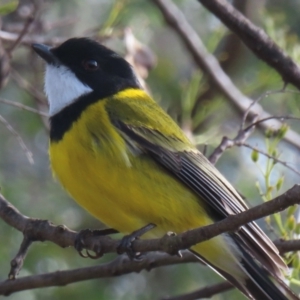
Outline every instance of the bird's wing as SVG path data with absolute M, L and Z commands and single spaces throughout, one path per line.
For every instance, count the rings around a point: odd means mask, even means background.
M 217 219 L 222 219 L 231 214 L 237 214 L 248 208 L 240 196 L 232 186 L 222 175 L 199 151 L 194 148 L 189 146 L 185 147 L 185 143 L 175 135 L 169 135 L 143 124 L 136 125 L 132 125 L 119 119 L 111 118 L 113 123 L 128 143 L 151 156 L 156 162 L 168 169 L 171 173 L 195 192 L 207 203 L 213 216 Z M 252 222 L 240 228 L 238 232 L 239 238 L 243 243 L 247 250 L 252 255 L 276 276 L 281 277 L 281 273 L 280 269 L 286 269 L 286 265 L 278 254 L 278 250 L 256 223 Z

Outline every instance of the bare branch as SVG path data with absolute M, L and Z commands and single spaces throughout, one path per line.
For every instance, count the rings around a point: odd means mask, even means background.
M 160 239 L 140 240 L 133 241 L 133 250 L 136 252 L 161 251 L 169 253 L 173 253 L 182 249 L 187 249 L 195 244 L 209 239 L 217 235 L 230 231 L 234 231 L 247 223 L 285 209 L 292 205 L 300 203 L 300 185 L 296 185 L 281 196 L 236 215 L 231 215 L 225 219 L 214 224 L 192 230 L 173 236 L 167 235 Z M 51 223 L 46 221 L 31 219 L 22 215 L 6 201 L 4 197 L 0 195 L 0 217 L 10 225 L 21 231 L 24 235 L 28 235 L 34 239 L 42 241 L 47 240 L 51 241 L 62 247 L 73 246 L 76 238 L 76 232 L 70 230 L 64 226 L 55 226 Z M 120 241 L 111 239 L 108 235 L 96 238 L 87 238 L 84 243 L 88 250 L 101 249 L 102 253 L 116 252 Z
M 190 25 L 183 14 L 172 1 L 168 0 L 151 0 L 160 10 L 165 20 L 176 32 L 182 40 L 197 64 L 202 69 L 207 73 L 219 89 L 236 108 L 243 113 L 252 105 L 253 100 L 245 96 L 233 83 L 220 66 L 216 58 L 208 52 L 201 40 L 195 31 Z M 249 117 L 252 118 L 257 115 L 261 120 L 272 116 L 263 109 L 257 102 L 250 108 Z M 284 138 L 288 142 L 300 149 L 300 135 L 294 131 L 289 130 Z M 276 130 L 282 126 L 282 123 L 275 119 L 259 124 L 263 129 L 270 128 L 270 127 Z M 288 64 L 291 59 L 287 59 L 285 63 Z M 210 0 L 204 2 L 210 2 Z
M 278 249 L 281 254 L 289 252 L 298 251 L 300 250 L 300 239 L 292 240 L 287 240 L 287 241 L 280 239 L 281 240 L 274 241 L 274 243 Z
M 287 115 L 285 116 L 272 116 L 265 119 L 261 119 L 255 122 L 253 122 L 245 128 L 244 129 L 244 130 L 248 130 L 252 127 L 254 127 L 258 125 L 263 122 L 267 121 L 271 119 L 288 120 L 293 120 L 300 121 L 300 118 Z
M 274 162 L 278 163 L 284 166 L 300 176 L 300 172 L 296 169 L 292 167 L 285 161 L 279 159 L 279 158 L 269 154 L 268 153 L 253 146 L 245 142 L 253 132 L 256 126 L 260 123 L 266 121 L 266 119 L 258 120 L 260 121 L 253 120 L 250 125 L 245 128 L 241 127 L 240 128 L 235 138 L 231 139 L 225 136 L 222 140 L 218 147 L 217 146 L 210 156 L 209 159 L 212 164 L 215 164 L 224 152 L 226 150 L 234 146 L 245 147 L 254 150 L 267 157 L 274 160 Z M 267 118 L 268 120 L 274 118 L 281 119 L 285 119 L 300 120 L 299 118 L 286 116 L 275 116 Z M 242 124 L 245 122 L 243 118 Z
M 19 44 L 27 33 L 31 24 L 34 22 L 34 17 L 32 16 L 30 16 L 27 20 L 22 30 L 17 38 L 7 51 L 10 54 L 14 51 Z
M 154 268 L 162 266 L 191 262 L 199 262 L 196 257 L 189 252 L 185 251 L 182 258 L 162 253 L 147 253 L 142 260 L 137 262 L 129 260 L 125 255 L 121 256 L 109 263 L 96 266 L 66 271 L 61 271 L 50 273 L 25 277 L 13 280 L 5 281 L 0 282 L 0 294 L 6 295 L 23 290 L 53 286 L 59 286 L 95 278 L 112 277 L 134 272 L 138 272 L 144 269 L 149 271 Z M 221 283 L 206 287 L 192 293 L 177 297 L 167 298 L 165 299 L 180 300 L 189 300 L 201 298 L 207 298 L 219 293 L 226 291 L 234 287 L 228 282 L 223 282 Z M 280 241 L 274 242 L 281 252 L 296 251 L 300 249 L 300 243 L 299 239 L 294 241 Z
M 242 14 L 226 1 L 224 0 L 197 0 L 215 15 L 247 45 L 252 50 L 255 55 L 264 61 L 277 71 L 282 77 L 285 83 L 290 83 L 300 89 L 300 70 L 297 64 L 285 53 L 275 43 L 262 29 L 256 26 Z
M 205 298 L 210 298 L 215 295 L 229 290 L 233 288 L 232 284 L 226 281 L 227 282 L 223 282 L 209 286 L 203 288 L 188 294 L 172 297 L 164 298 L 164 300 L 193 300 Z
M 300 171 L 292 167 L 288 164 L 288 162 L 281 160 L 278 158 L 273 156 L 262 150 L 258 149 L 258 148 L 251 145 L 245 142 L 235 144 L 238 146 L 243 146 L 250 149 L 254 150 L 267 157 L 273 160 L 274 160 L 274 162 L 278 163 L 284 166 L 288 169 L 289 169 L 295 173 L 299 175 L 300 175 Z
M 33 158 L 33 156 L 31 152 L 27 147 L 20 135 L 18 133 L 9 123 L 4 117 L 0 115 L 0 123 L 4 124 L 4 125 L 9 131 L 17 140 L 23 151 L 24 151 L 29 162 L 32 164 L 34 163 Z
M 145 269 L 149 271 L 154 268 L 176 263 L 191 262 L 196 262 L 195 258 L 191 253 L 185 252 L 182 260 L 181 258 L 161 253 L 147 253 L 142 260 L 136 261 L 132 261 L 125 255 L 118 256 L 116 259 L 111 262 L 95 266 L 65 271 L 58 271 L 50 273 L 23 277 L 13 280 L 8 280 L 0 282 L 0 295 L 8 295 L 14 292 L 44 287 L 56 286 L 60 286 L 81 281 L 97 278 L 102 278 L 113 277 L 134 272 L 139 272 Z
M 68 38 L 66 37 L 58 37 L 48 38 L 44 36 L 40 35 L 29 35 L 31 36 L 27 36 L 23 37 L 22 41 L 22 45 L 23 44 L 30 46 L 31 46 L 32 43 L 42 43 L 52 45 L 56 45 L 60 44 L 66 40 Z M 18 39 L 19 35 L 19 34 L 9 32 L 1 30 L 0 31 L 0 38 L 4 40 L 15 42 Z
M 225 150 L 232 147 L 236 145 L 239 145 L 245 142 L 253 132 L 256 126 L 252 126 L 245 129 L 241 128 L 240 128 L 235 138 L 231 139 L 227 138 L 228 137 L 223 137 L 222 141 L 219 146 L 215 149 L 211 155 L 210 154 L 209 161 L 213 164 L 215 164 Z M 252 123 L 255 123 L 257 119 L 257 116 L 253 121 Z
M 35 87 L 30 83 L 15 70 L 12 70 L 11 74 L 13 79 L 18 85 L 20 88 L 25 90 L 37 101 L 41 104 L 45 105 L 47 102 L 44 94 L 41 92 Z
M 22 109 L 30 112 L 35 113 L 39 115 L 44 117 L 48 117 L 48 114 L 46 113 L 33 108 L 25 105 L 21 103 L 16 102 L 1 98 L 0 99 L 0 103 L 2 103 Z
M 199 262 L 197 258 L 186 250 L 183 254 L 182 258 L 162 253 L 147 253 L 140 262 L 132 262 L 124 255 L 119 257 L 112 262 L 94 267 L 90 267 L 66 271 L 62 271 L 45 274 L 23 277 L 23 278 L 7 281 L 0 282 L 0 294 L 4 295 L 23 290 L 53 286 L 64 285 L 94 278 L 111 277 L 133 272 L 138 272 L 144 269 L 149 271 L 154 268 L 162 266 L 191 262 Z M 206 287 L 192 293 L 177 297 L 167 298 L 165 299 L 174 300 L 189 300 L 201 298 L 208 298 L 218 293 L 224 292 L 234 287 L 228 282 L 224 282 Z M 290 241 L 274 241 L 281 253 L 292 251 L 296 251 L 300 249 L 300 240 Z
M 254 105 L 270 95 L 284 92 L 285 90 L 285 84 L 284 87 L 282 89 L 275 91 L 268 91 L 266 92 L 261 95 L 251 103 L 244 113 L 243 116 L 240 128 L 241 129 L 245 127 L 245 124 L 249 114 L 251 111 L 251 109 Z M 268 119 L 264 119 L 265 121 L 269 120 L 269 117 Z M 259 124 L 259 122 L 255 122 L 258 124 Z M 259 121 L 261 121 L 260 119 Z
M 76 232 L 69 229 L 65 226 L 55 226 L 49 221 L 30 218 L 21 214 L 15 207 L 11 204 L 0 194 L 0 217 L 9 225 L 13 227 L 24 234 L 30 236 L 36 240 L 42 241 L 46 240 L 51 241 L 56 244 L 63 248 L 73 246 L 75 241 L 76 236 Z
M 11 269 L 9 273 L 9 279 L 15 279 L 22 267 L 27 254 L 30 246 L 32 243 L 32 239 L 27 236 L 24 236 L 24 237 L 19 250 L 17 254 L 13 260 L 11 262 Z
M 6 86 L 7 82 L 8 83 L 11 67 L 10 63 L 11 63 L 9 55 L 5 49 L 3 43 L 1 39 L 0 40 L 0 89 L 1 89 Z M 0 28 L 2 24 L 2 23 L 0 19 Z
M 30 276 L 18 279 L 8 281 L 0 282 L 0 294 L 6 295 L 10 293 L 22 290 L 41 287 L 62 285 L 87 279 L 121 275 L 131 272 L 137 272 L 143 269 L 149 270 L 154 267 L 171 264 L 189 262 L 195 262 L 198 260 L 192 255 L 184 250 L 183 258 L 160 253 L 147 253 L 145 259 L 137 262 L 131 261 L 123 256 L 110 263 L 99 266 L 67 271 L 57 272 L 46 274 Z M 208 226 L 196 229 L 174 236 L 165 236 L 161 239 L 143 240 L 138 240 L 133 242 L 133 249 L 137 252 L 145 252 L 158 250 L 173 253 L 175 249 L 185 249 L 196 243 L 206 240 L 218 234 L 228 231 L 233 231 L 246 223 L 284 209 L 289 206 L 300 202 L 300 185 L 294 187 L 282 195 L 268 202 L 248 210 L 240 214 L 231 216 L 224 220 Z M 20 231 L 32 240 L 37 240 L 41 241 L 48 240 L 53 242 L 62 247 L 73 246 L 77 233 L 63 226 L 54 226 L 51 222 L 41 220 L 31 219 L 23 215 L 15 208 L 0 194 L 0 216 L 6 223 Z M 115 252 L 120 242 L 107 237 L 86 239 L 85 244 L 88 249 L 92 250 L 96 247 L 101 247 L 102 253 Z M 288 251 L 295 251 L 300 249 L 300 244 L 298 240 L 295 241 L 280 241 L 276 242 L 281 253 Z

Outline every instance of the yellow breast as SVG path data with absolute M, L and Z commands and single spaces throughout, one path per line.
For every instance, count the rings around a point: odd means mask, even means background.
M 182 223 L 186 229 L 203 225 L 210 221 L 202 216 L 206 215 L 197 202 L 198 200 L 195 194 L 171 176 L 161 167 L 145 154 L 133 154 L 127 147 L 123 139 L 111 124 L 105 109 L 106 100 L 102 100 L 90 106 L 82 113 L 80 117 L 65 134 L 62 140 L 50 143 L 50 156 L 52 168 L 55 175 L 75 200 L 92 214 L 106 224 L 124 232 L 130 232 L 150 222 L 161 225 L 167 230 L 176 230 L 176 222 L 180 223 L 179 228 L 183 232 Z M 189 206 L 185 205 L 188 198 Z M 198 220 L 201 213 L 202 218 Z M 184 209 L 187 213 L 182 213 Z
M 102 100 L 87 107 L 80 117 L 64 135 L 60 141 L 50 142 L 50 156 L 53 172 L 64 187 L 79 204 L 106 225 L 124 233 L 129 233 L 150 223 L 154 223 L 158 226 L 149 232 L 145 237 L 158 237 L 169 231 L 180 233 L 190 229 L 213 223 L 205 211 L 204 205 L 199 205 L 200 200 L 196 194 L 168 173 L 147 155 L 142 153 L 136 154 L 130 152 L 123 139 L 112 125 L 105 109 L 106 100 Z M 193 247 L 194 250 L 221 267 L 234 259 L 222 237 L 218 237 Z M 228 261 L 223 261 L 224 252 L 228 252 Z

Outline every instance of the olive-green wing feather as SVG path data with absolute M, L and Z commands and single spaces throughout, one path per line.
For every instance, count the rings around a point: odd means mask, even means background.
M 130 146 L 148 154 L 159 164 L 163 166 L 181 181 L 198 194 L 200 198 L 206 202 L 210 210 L 211 215 L 217 220 L 225 218 L 231 214 L 236 214 L 244 211 L 247 207 L 243 200 L 232 186 L 221 174 L 187 139 L 180 129 L 171 119 L 168 115 L 164 112 L 154 103 L 147 103 L 147 112 L 151 109 L 155 111 L 154 115 L 143 115 L 143 107 L 144 103 L 136 100 L 128 100 L 132 102 L 119 104 L 115 104 L 107 108 L 112 122 L 119 131 Z M 281 272 L 280 269 L 287 268 L 279 255 L 276 247 L 255 223 L 249 223 L 241 228 L 237 233 L 247 249 L 250 253 L 275 275 L 280 276 Z M 119 113 L 125 109 L 129 110 L 126 115 L 131 114 L 131 118 L 123 119 L 124 114 Z M 113 111 L 109 108 L 114 107 Z M 117 112 L 114 108 L 118 107 Z

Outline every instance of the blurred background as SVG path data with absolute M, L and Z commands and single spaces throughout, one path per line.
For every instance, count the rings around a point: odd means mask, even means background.
M 22 0 L 18 1 L 0 1 L 0 12 L 2 19 L 2 27 L 0 33 L 0 180 L 1 193 L 26 216 L 50 220 L 56 224 L 63 224 L 74 230 L 104 227 L 101 223 L 89 215 L 71 199 L 52 178 L 47 151 L 48 141 L 48 126 L 47 117 L 7 104 L 4 100 L 16 102 L 47 113 L 47 105 L 43 90 L 43 62 L 31 51 L 30 44 L 37 41 L 54 46 L 73 36 L 89 36 L 97 39 L 127 58 L 135 67 L 145 88 L 180 125 L 201 150 L 205 150 L 208 156 L 220 142 L 223 136 L 236 137 L 244 113 L 220 93 L 214 84 L 197 65 L 177 34 L 166 23 L 154 1 L 128 0 L 72 0 L 68 1 L 50 0 L 37 1 Z M 284 86 L 281 78 L 275 71 L 259 60 L 209 12 L 195 0 L 178 0 L 174 2 L 202 40 L 208 51 L 215 55 L 224 70 L 243 93 L 253 99 L 261 98 L 260 103 L 265 110 L 274 115 L 300 117 L 299 94 L 291 85 L 287 88 L 296 92 L 275 93 L 263 98 L 265 92 L 279 90 Z M 8 297 L 14 300 L 57 299 L 143 299 L 158 299 L 187 293 L 223 280 L 206 267 L 196 264 L 169 266 L 113 278 L 86 281 L 62 287 L 45 288 L 17 293 Z M 299 174 L 250 149 L 243 147 L 234 147 L 223 154 L 216 166 L 247 200 L 250 206 L 272 198 L 299 182 Z M 299 36 L 300 32 L 299 15 L 300 11 L 299 0 L 238 0 L 231 2 L 254 23 L 262 28 L 297 62 L 300 58 Z M 82 259 L 73 248 L 63 249 L 49 242 L 38 243 L 31 247 L 20 276 L 44 273 L 93 265 L 113 259 L 114 255 L 106 255 L 98 260 Z M 258 128 L 248 141 L 251 145 L 279 158 L 300 171 L 300 147 L 285 141 L 282 133 Z M 10 267 L 9 262 L 17 252 L 23 235 L 0 220 L 0 280 L 6 280 Z M 284 213 L 277 217 L 261 220 L 260 224 L 268 233 L 273 240 L 282 237 L 293 237 L 299 229 L 297 215 Z M 289 263 L 294 267 L 291 282 L 293 289 L 298 290 L 297 253 L 286 257 Z M 232 290 L 215 296 L 211 299 L 245 299 L 237 291 Z M 300 135 L 300 120 L 285 120 L 289 127 Z M 8 124 L 14 129 L 14 134 Z

